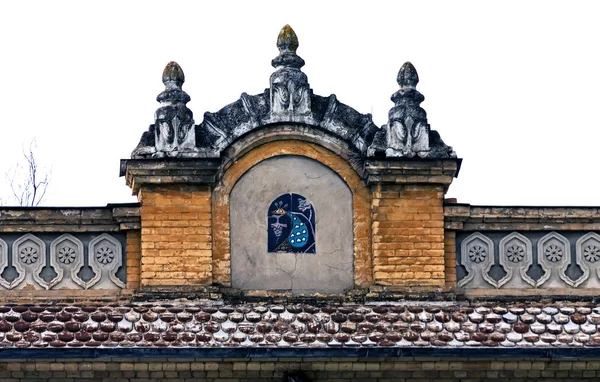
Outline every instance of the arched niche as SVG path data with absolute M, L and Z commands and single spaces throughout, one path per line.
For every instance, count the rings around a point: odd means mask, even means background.
M 349 221 L 352 225 L 351 254 L 351 268 L 345 269 L 353 269 L 353 286 L 362 287 L 370 285 L 372 281 L 372 264 L 370 210 L 370 194 L 366 186 L 350 161 L 344 157 L 343 153 L 336 153 L 316 143 L 298 140 L 290 135 L 281 136 L 278 132 L 271 136 L 263 133 L 260 137 L 246 136 L 231 147 L 228 153 L 224 168 L 218 177 L 218 182 L 213 191 L 212 206 L 213 232 L 213 282 L 224 285 L 236 286 L 232 281 L 231 246 L 234 240 L 231 235 L 230 216 L 231 211 L 230 203 L 234 186 L 241 178 L 255 166 L 269 159 L 290 156 L 301 159 L 302 164 L 308 159 L 326 169 L 344 183 L 350 193 L 351 203 L 350 209 L 351 213 Z M 266 227 L 265 208 L 255 217 Z M 351 157 L 348 150 L 341 144 L 336 146 Z M 298 192 L 313 201 L 314 195 Z M 292 131 L 285 126 L 279 128 Z M 322 248 L 317 241 L 318 251 Z M 317 220 L 317 227 L 323 226 Z M 318 216 L 325 216 L 320 211 Z M 267 242 L 265 238 L 265 254 Z M 265 202 L 270 203 L 272 199 Z
M 343 180 L 331 169 L 315 160 L 301 156 L 285 155 L 267 159 L 250 168 L 235 184 L 230 195 L 231 275 L 232 287 L 245 290 L 290 290 L 294 293 L 311 293 L 315 292 L 338 293 L 352 288 L 354 284 L 353 269 L 353 234 L 352 193 Z M 277 247 L 269 248 L 268 243 L 271 230 L 270 219 L 278 214 L 284 216 L 287 220 L 280 220 L 286 230 L 286 238 L 280 238 Z M 311 227 L 313 211 L 319 211 L 314 220 L 315 227 Z M 306 206 L 307 201 L 311 202 L 303 213 L 300 208 Z M 270 210 L 270 218 L 266 219 L 265 210 Z M 308 241 L 308 246 L 301 246 Z M 309 252 L 314 247 L 314 253 Z

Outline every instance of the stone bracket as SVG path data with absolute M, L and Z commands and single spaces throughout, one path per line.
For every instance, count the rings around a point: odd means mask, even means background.
M 141 186 L 148 184 L 153 185 L 176 184 L 214 184 L 221 163 L 221 159 L 209 158 L 201 159 L 122 159 L 120 166 L 120 176 L 125 176 L 127 185 L 132 188 L 133 194 L 136 195 L 139 191 Z

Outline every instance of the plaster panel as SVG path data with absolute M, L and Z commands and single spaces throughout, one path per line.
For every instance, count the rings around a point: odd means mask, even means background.
M 8 248 L 7 244 L 4 240 L 0 239 L 0 275 L 3 275 L 2 274 L 8 265 Z M 0 276 L 0 289 L 9 289 L 10 287 L 10 282 L 9 282 L 5 280 Z
M 600 256 L 600 235 L 594 232 L 590 232 L 580 238 L 576 243 L 576 261 L 582 270 L 583 274 L 575 282 L 575 286 L 581 286 L 585 288 L 596 288 L 600 287 L 600 268 L 599 264 Z
M 290 290 L 294 293 L 329 292 L 340 292 L 353 287 L 353 228 L 352 195 L 347 185 L 336 173 L 319 162 L 301 156 L 280 156 L 260 162 L 245 173 L 232 189 L 230 200 L 232 287 L 248 290 L 259 289 L 272 290 L 277 289 Z M 316 217 L 315 224 L 316 253 L 269 253 L 267 248 L 268 223 L 267 214 L 274 200 L 284 193 L 295 193 L 306 197 L 313 204 Z
M 463 279 L 458 282 L 457 286 L 461 288 L 467 285 L 472 288 L 479 288 L 492 286 L 498 288 L 498 282 L 489 276 L 489 272 L 494 263 L 494 245 L 492 241 L 484 235 L 476 232 L 466 238 L 462 243 L 461 254 L 463 254 L 461 263 L 466 269 L 468 273 Z
M 531 241 L 523 235 L 517 232 L 513 232 L 501 240 L 499 244 L 500 251 L 499 262 L 506 272 L 506 276 L 501 279 L 498 283 L 500 287 L 509 288 L 522 288 L 535 287 L 535 282 L 527 273 L 528 269 L 533 263 L 533 253 Z

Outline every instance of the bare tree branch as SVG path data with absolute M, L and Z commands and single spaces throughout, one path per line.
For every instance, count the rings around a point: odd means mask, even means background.
M 14 199 L 19 206 L 38 206 L 44 199 L 51 181 L 52 170 L 40 169 L 39 165 L 36 159 L 35 151 L 37 147 L 35 138 L 29 144 L 28 149 L 23 148 L 24 163 L 17 163 L 14 169 L 8 171 L 5 176 L 11 188 Z

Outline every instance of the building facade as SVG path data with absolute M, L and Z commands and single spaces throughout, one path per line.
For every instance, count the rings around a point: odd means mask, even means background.
M 271 61 L 275 69 L 265 92 L 257 95 L 242 94 L 240 99 L 195 123 L 181 68 L 175 61 L 166 66 L 154 121 L 128 159 L 121 160 L 120 171 L 140 203 L 83 208 L 0 208 L 0 379 L 13 381 L 38 380 L 280 380 L 397 381 L 521 379 L 526 380 L 599 379 L 600 309 L 594 297 L 600 290 L 600 208 L 573 207 L 515 207 L 471 206 L 444 198 L 459 169 L 462 161 L 428 124 L 416 69 L 408 62 L 400 68 L 387 124 L 377 127 L 368 113 L 364 115 L 331 96 L 314 95 L 302 68 L 304 60 L 297 55 L 298 37 L 288 25 L 277 36 L 278 56 Z

